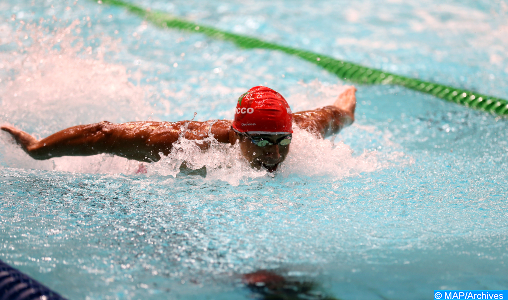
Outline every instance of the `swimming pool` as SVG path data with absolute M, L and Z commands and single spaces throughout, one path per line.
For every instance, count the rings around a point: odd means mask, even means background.
M 399 87 L 359 85 L 356 123 L 332 140 L 321 141 L 299 132 L 287 161 L 276 176 L 251 170 L 235 157 L 235 149 L 218 146 L 203 154 L 185 143 L 170 158 L 148 166 L 148 175 L 134 174 L 139 164 L 115 157 L 63 158 L 42 162 L 30 160 L 2 134 L 0 139 L 1 259 L 71 299 L 247 299 L 251 294 L 238 281 L 239 275 L 264 269 L 318 283 L 322 291 L 341 299 L 421 299 L 431 297 L 433 289 L 507 289 L 507 183 L 508 147 L 506 120 Z M 0 119 L 39 136 L 79 123 L 152 119 L 174 121 L 184 119 L 232 118 L 235 99 L 252 85 L 267 85 L 282 93 L 295 111 L 329 104 L 344 87 L 335 76 L 297 58 L 264 50 L 241 50 L 231 44 L 195 34 L 156 28 L 122 9 L 85 1 L 13 1 L 0 3 L 0 76 L 1 102 Z M 425 1 L 384 2 L 306 1 L 219 2 L 185 1 L 135 1 L 138 5 L 160 10 L 229 31 L 246 34 L 408 76 L 475 90 L 505 99 L 508 91 L 507 3 L 502 1 Z M 178 161 L 189 158 L 194 168 L 207 167 L 207 177 L 179 173 Z

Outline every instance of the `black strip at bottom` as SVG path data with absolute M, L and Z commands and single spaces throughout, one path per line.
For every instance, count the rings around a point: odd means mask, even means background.
M 52 291 L 48 288 L 35 280 L 8 265 L 0 260 L 0 300 L 65 300 L 62 296 L 57 293 Z

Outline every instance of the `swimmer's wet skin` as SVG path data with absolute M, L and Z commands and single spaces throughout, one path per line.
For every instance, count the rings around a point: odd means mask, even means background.
M 116 124 L 105 121 L 98 123 L 71 127 L 39 140 L 27 133 L 9 125 L 4 125 L 0 127 L 4 131 L 9 133 L 25 152 L 35 159 L 42 160 L 65 156 L 87 156 L 106 153 L 144 162 L 154 162 L 169 154 L 174 143 L 181 138 L 192 140 L 204 151 L 210 144 L 205 139 L 212 137 L 221 143 L 239 144 L 242 156 L 256 169 L 264 168 L 273 173 L 286 158 L 289 152 L 293 129 L 293 124 L 322 138 L 335 134 L 353 122 L 356 104 L 355 87 L 350 86 L 337 98 L 333 105 L 306 111 L 293 113 L 283 96 L 268 87 L 256 86 L 240 96 L 237 103 L 234 120 L 214 120 L 202 122 L 192 121 L 168 122 L 157 122 L 145 121 Z

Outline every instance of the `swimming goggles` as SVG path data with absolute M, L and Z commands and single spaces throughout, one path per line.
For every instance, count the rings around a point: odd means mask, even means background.
M 275 141 L 275 143 L 272 141 L 267 139 L 263 139 L 263 136 L 252 136 L 249 134 L 245 132 L 240 132 L 232 127 L 231 128 L 232 130 L 241 135 L 245 135 L 246 136 L 250 139 L 252 143 L 259 147 L 263 147 L 276 144 L 282 146 L 286 146 L 290 144 L 292 139 L 292 134 L 289 134 L 280 138 Z

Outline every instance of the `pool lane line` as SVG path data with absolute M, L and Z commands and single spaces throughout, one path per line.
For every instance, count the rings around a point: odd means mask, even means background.
M 42 299 L 51 300 L 66 300 L 62 296 L 55 292 L 23 273 L 0 260 L 0 299 L 11 300 L 38 300 Z
M 241 48 L 248 49 L 256 48 L 280 51 L 287 54 L 295 56 L 319 66 L 345 80 L 361 84 L 386 84 L 397 85 L 432 95 L 445 100 L 501 116 L 508 116 L 508 101 L 503 99 L 490 96 L 467 90 L 407 77 L 372 68 L 366 67 L 353 63 L 336 59 L 329 56 L 319 54 L 309 51 L 297 49 L 269 42 L 253 37 L 236 34 L 178 18 L 163 12 L 147 9 L 119 0 L 98 0 L 98 4 L 106 4 L 125 8 L 132 13 L 142 17 L 158 27 L 179 29 L 185 31 L 200 33 L 216 39 L 232 42 Z

